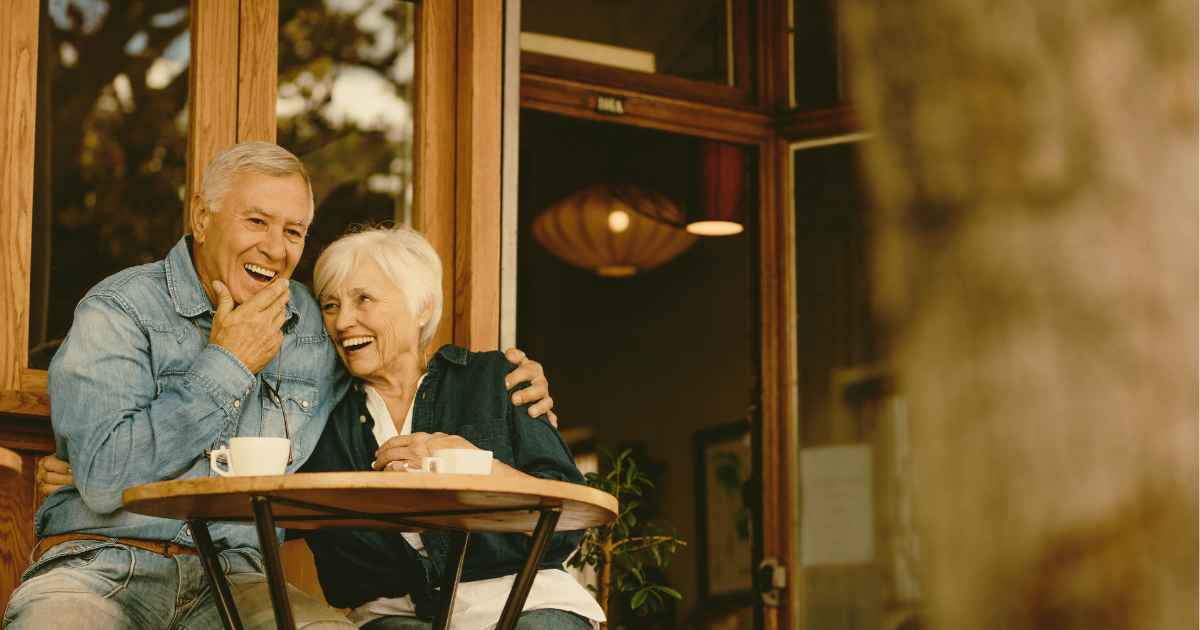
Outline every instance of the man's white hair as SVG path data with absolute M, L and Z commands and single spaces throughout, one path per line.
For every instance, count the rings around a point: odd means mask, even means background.
M 411 315 L 415 318 L 424 308 L 433 305 L 432 314 L 419 334 L 418 347 L 424 351 L 436 332 L 443 306 L 442 281 L 442 264 L 432 245 L 418 232 L 404 225 L 390 227 L 358 227 L 329 245 L 320 255 L 314 268 L 314 286 L 319 300 L 323 300 L 344 283 L 351 270 L 366 261 L 374 261 L 394 285 L 399 288 Z
M 260 141 L 246 141 L 231 145 L 221 150 L 210 160 L 198 192 L 204 195 L 212 212 L 219 212 L 224 199 L 232 189 L 236 175 L 254 173 L 267 175 L 273 177 L 285 177 L 297 174 L 301 175 L 308 191 L 309 203 L 309 222 L 313 217 L 315 207 L 313 201 L 311 181 L 303 162 L 290 152 L 277 145 Z

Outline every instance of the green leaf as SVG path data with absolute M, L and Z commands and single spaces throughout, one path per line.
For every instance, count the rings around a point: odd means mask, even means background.
M 636 525 L 637 521 L 636 516 L 633 512 L 629 512 L 626 517 L 630 526 Z
M 631 609 L 636 609 L 642 606 L 645 602 L 649 594 L 650 590 L 641 590 L 634 595 L 631 601 Z
M 654 588 L 659 591 L 668 595 L 678 600 L 682 600 L 682 595 L 677 591 L 671 588 L 664 586 L 659 585 L 655 585 Z

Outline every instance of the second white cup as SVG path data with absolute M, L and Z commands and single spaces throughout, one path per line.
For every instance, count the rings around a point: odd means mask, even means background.
M 280 475 L 285 474 L 290 450 L 290 441 L 286 438 L 264 437 L 240 437 L 230 439 L 229 447 L 223 446 L 210 452 L 210 465 L 213 471 L 223 476 L 241 476 Z M 225 455 L 228 469 L 222 469 L 217 461 L 218 455 Z
M 422 469 L 410 469 L 410 472 L 420 472 L 486 475 L 490 474 L 492 463 L 492 451 L 472 449 L 438 449 L 432 451 L 432 457 L 422 458 Z

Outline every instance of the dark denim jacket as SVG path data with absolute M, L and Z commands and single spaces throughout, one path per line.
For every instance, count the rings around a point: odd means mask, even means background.
M 515 368 L 500 352 L 472 353 L 461 347 L 445 345 L 429 360 L 428 373 L 417 392 L 413 412 L 412 432 L 441 432 L 461 436 L 477 447 L 491 451 L 496 459 L 531 476 L 580 484 L 584 482 L 564 441 L 545 416 L 531 420 L 524 408 L 513 406 L 502 379 Z M 396 598 L 411 594 L 421 618 L 432 619 L 434 586 L 439 583 L 448 548 L 448 536 L 443 533 L 421 533 L 429 558 L 421 558 L 399 533 L 325 531 L 304 533 L 316 561 L 319 580 L 328 602 L 335 607 L 356 607 L 380 597 Z M 372 432 L 375 421 L 367 410 L 366 395 L 358 382 L 333 411 L 318 445 L 301 472 L 370 470 L 378 446 Z M 469 582 L 515 574 L 526 557 L 530 539 L 522 534 L 474 534 L 470 537 L 461 580 Z M 581 541 L 583 531 L 555 533 L 541 568 L 560 568 Z

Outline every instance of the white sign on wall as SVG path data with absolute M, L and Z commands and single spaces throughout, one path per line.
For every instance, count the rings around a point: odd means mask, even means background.
M 800 456 L 802 503 L 801 526 L 801 561 L 804 566 L 816 566 L 862 564 L 872 562 L 874 554 L 872 469 L 872 451 L 868 444 L 856 444 L 804 449 Z

